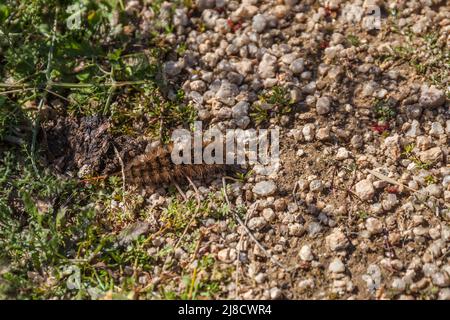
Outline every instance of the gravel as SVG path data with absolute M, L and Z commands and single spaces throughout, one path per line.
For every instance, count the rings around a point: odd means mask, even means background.
M 306 261 L 312 261 L 314 258 L 311 248 L 309 245 L 304 245 L 300 250 L 299 255 L 301 259 L 301 260 Z
M 370 217 L 370 218 L 367 219 L 365 223 L 366 228 L 369 232 L 371 235 L 375 235 L 381 233 L 383 229 L 383 227 L 382 223 L 379 219 Z
M 345 266 L 344 264 L 339 258 L 335 258 L 330 264 L 328 268 L 328 270 L 332 273 L 344 273 L 345 271 Z
M 268 196 L 272 195 L 276 192 L 277 188 L 276 184 L 272 181 L 263 181 L 256 183 L 252 190 L 256 195 L 264 197 L 264 196 Z
M 316 110 L 319 115 L 323 115 L 329 113 L 330 109 L 331 102 L 329 98 L 327 97 L 321 97 L 317 100 L 316 105 Z
M 237 259 L 238 244 L 245 259 L 241 266 L 239 298 L 260 299 L 300 298 L 323 299 L 450 299 L 448 259 L 450 244 L 450 172 L 448 168 L 450 125 L 444 58 L 447 46 L 449 7 L 442 1 L 375 1 L 388 13 L 381 18 L 382 28 L 374 34 L 355 21 L 348 21 L 345 12 L 362 13 L 362 2 L 324 1 L 228 1 L 196 0 L 197 12 L 177 7 L 175 3 L 167 2 L 167 6 L 173 8 L 176 33 L 162 36 L 176 48 L 185 47 L 183 54 L 169 53 L 162 67 L 164 80 L 185 90 L 185 103 L 194 105 L 206 125 L 229 129 L 280 128 L 280 166 L 276 172 L 268 176 L 257 166 L 248 165 L 245 169 L 253 172 L 228 195 L 233 206 L 242 208 L 242 219 L 263 247 L 282 264 L 303 268 L 300 273 L 289 276 L 261 251 L 229 216 L 216 218 L 208 224 L 208 232 L 199 249 L 216 255 L 220 271 Z M 221 183 L 202 183 L 206 194 L 220 194 Z M 286 97 L 266 98 L 278 88 L 286 92 Z M 412 29 L 413 37 L 390 31 L 394 29 Z M 234 289 L 220 294 L 223 298 L 236 298 Z M 329 279 L 324 279 L 316 270 L 328 270 Z M 388 177 L 384 179 L 368 173 L 367 168 Z M 411 48 L 406 57 L 402 56 L 402 48 Z M 211 211 L 222 212 L 215 202 Z M 260 123 L 255 119 L 263 114 L 264 120 Z M 431 25 L 436 38 L 430 36 Z M 423 65 L 427 72 L 418 72 Z
M 445 96 L 444 91 L 438 89 L 434 86 L 429 86 L 425 85 L 421 87 L 419 102 L 423 107 L 431 108 L 435 108 L 441 106 L 445 101 Z
M 267 21 L 264 15 L 260 14 L 257 14 L 257 15 L 253 17 L 252 23 L 252 27 L 256 32 L 261 33 L 263 32 L 266 27 L 267 23 Z
M 355 185 L 355 191 L 358 196 L 363 200 L 370 200 L 373 198 L 375 191 L 372 182 L 369 180 L 365 179 L 360 181 Z
M 328 248 L 332 251 L 337 251 L 342 250 L 347 248 L 349 244 L 349 242 L 347 238 L 343 232 L 339 229 L 335 229 L 332 233 L 325 238 Z

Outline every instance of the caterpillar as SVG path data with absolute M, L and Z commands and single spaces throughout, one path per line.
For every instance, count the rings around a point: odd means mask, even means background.
M 137 188 L 148 190 L 154 190 L 164 184 L 170 184 L 176 182 L 184 181 L 188 177 L 194 179 L 202 179 L 220 173 L 224 173 L 230 170 L 234 166 L 217 164 L 174 164 L 171 159 L 172 145 L 162 146 L 157 147 L 152 150 L 134 158 L 129 163 L 124 166 L 124 172 L 126 183 Z

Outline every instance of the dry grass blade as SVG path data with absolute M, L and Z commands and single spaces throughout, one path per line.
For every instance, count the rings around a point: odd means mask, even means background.
M 284 265 L 264 248 L 264 247 L 256 238 L 251 231 L 244 223 L 241 218 L 237 215 L 236 211 L 232 208 L 227 194 L 226 183 L 225 179 L 223 177 L 222 182 L 223 180 L 224 196 L 226 201 L 234 217 L 234 218 L 241 226 L 246 232 L 248 235 L 264 254 L 278 266 L 284 270 L 284 271 L 289 272 L 289 268 Z
M 401 186 L 405 188 L 414 192 L 418 191 L 416 190 L 415 190 L 393 179 L 388 177 L 383 174 L 373 170 L 369 169 L 367 169 L 367 173 L 368 172 L 377 178 L 386 182 L 396 185 Z

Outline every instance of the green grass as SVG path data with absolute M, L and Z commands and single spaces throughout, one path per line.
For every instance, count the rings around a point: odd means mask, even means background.
M 289 114 L 292 110 L 293 104 L 290 97 L 289 92 L 285 87 L 278 86 L 274 86 L 274 87 L 264 92 L 259 96 L 259 100 L 254 103 L 253 104 L 250 111 L 250 115 L 253 120 L 256 124 L 260 124 L 268 121 L 272 118 L 280 117 L 280 116 Z
M 411 161 L 420 169 L 428 170 L 432 165 L 431 163 L 424 162 L 419 159 L 414 153 L 415 144 L 409 144 L 405 146 L 403 152 L 402 151 L 402 156 Z
M 425 79 L 429 83 L 437 86 L 445 91 L 448 96 L 449 93 L 447 81 L 449 75 L 450 57 L 450 51 L 443 37 L 440 40 L 438 32 L 430 32 L 420 36 L 413 34 L 409 29 L 400 31 L 395 26 L 391 26 L 392 31 L 402 37 L 402 45 L 396 46 L 392 48 L 393 50 L 392 54 L 383 54 L 375 58 L 380 62 L 392 61 L 396 63 L 406 64 L 413 68 L 416 73 Z
M 348 35 L 347 38 L 348 43 L 353 46 L 358 47 L 359 47 L 361 43 L 358 37 L 354 35 Z
M 96 298 L 110 291 L 118 293 L 129 293 L 133 291 L 136 277 L 127 273 L 125 269 L 133 267 L 138 275 L 153 269 L 155 258 L 147 254 L 144 238 L 139 238 L 124 249 L 117 246 L 117 234 L 111 231 L 111 227 L 118 228 L 125 222 L 116 217 L 116 212 L 107 209 L 112 201 L 121 193 L 119 185 L 113 181 L 106 181 L 101 185 L 95 186 L 89 185 L 83 186 L 77 181 L 61 179 L 42 169 L 37 175 L 28 158 L 18 159 L 11 153 L 2 154 L 3 162 L 0 168 L 1 183 L 0 204 L 0 244 L 3 249 L 0 255 L 2 263 L 0 282 L 0 295 L 4 298 L 74 298 L 79 299 Z
M 145 121 L 149 130 L 144 134 L 162 135 L 166 136 L 166 132 L 161 133 L 162 128 L 169 128 L 182 124 L 187 126 L 193 121 L 195 114 L 193 107 L 184 104 L 184 99 L 168 100 L 162 93 L 165 84 L 161 76 L 161 60 L 170 49 L 160 38 L 161 31 L 172 33 L 170 23 L 162 23 L 155 18 L 150 38 L 142 38 L 138 32 L 130 37 L 124 27 L 132 24 L 138 18 L 124 12 L 122 2 L 113 0 L 95 1 L 91 0 L 69 1 L 14 1 L 10 0 L 0 7 L 0 61 L 0 91 L 15 91 L 1 96 L 0 104 L 11 110 L 15 104 L 35 103 L 36 105 L 49 104 L 57 100 L 63 100 L 65 109 L 68 113 L 76 116 L 91 115 L 95 114 L 110 117 L 116 126 L 112 129 L 119 133 L 138 134 L 131 124 L 137 121 Z M 80 29 L 69 29 L 66 22 L 70 15 L 68 8 L 69 4 L 78 4 L 83 6 Z M 151 6 L 157 14 L 162 1 L 154 1 Z M 35 109 L 26 116 L 32 118 L 40 118 Z M 0 113 L 0 121 L 7 117 Z M 0 128 L 0 134 L 6 129 Z
M 216 270 L 214 256 L 201 256 L 195 276 L 187 272 L 179 276 L 193 285 L 181 293 L 171 279 L 157 289 L 138 283 L 138 279 L 151 273 L 157 265 L 165 265 L 167 257 L 174 254 L 174 246 L 166 245 L 153 255 L 147 254 L 152 245 L 153 233 L 140 235 L 125 246 L 118 245 L 121 230 L 135 221 L 146 218 L 150 213 L 146 207 L 140 206 L 139 195 L 123 193 L 119 179 L 110 179 L 92 185 L 69 179 L 63 179 L 42 168 L 36 173 L 26 153 L 19 159 L 12 151 L 1 154 L 0 177 L 0 244 L 2 248 L 0 255 L 0 294 L 1 298 L 40 299 L 58 298 L 71 299 L 93 299 L 109 296 L 113 298 L 150 298 L 155 297 L 193 299 L 200 297 L 212 297 L 217 294 L 221 283 L 228 279 L 223 270 Z M 179 245 L 192 257 L 200 236 L 199 221 L 206 218 L 225 219 L 229 213 L 221 193 L 209 194 L 197 211 L 195 197 L 182 202 L 172 195 L 169 205 L 162 211 L 160 219 L 166 237 L 178 240 L 190 223 L 195 231 L 187 233 Z M 113 207 L 112 202 L 123 201 L 130 204 L 124 211 Z M 167 268 L 177 268 L 172 261 Z
M 375 116 L 378 121 L 386 122 L 392 119 L 396 116 L 397 112 L 393 101 L 385 100 L 377 100 L 373 108 Z

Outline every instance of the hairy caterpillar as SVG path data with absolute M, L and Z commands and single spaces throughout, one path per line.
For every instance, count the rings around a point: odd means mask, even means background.
M 173 148 L 170 144 L 169 146 L 160 146 L 135 158 L 125 165 L 124 170 L 125 179 L 128 184 L 142 189 L 153 190 L 164 184 L 183 181 L 188 177 L 194 179 L 203 179 L 221 172 L 224 173 L 233 166 L 217 164 L 173 164 L 171 157 L 171 153 Z

